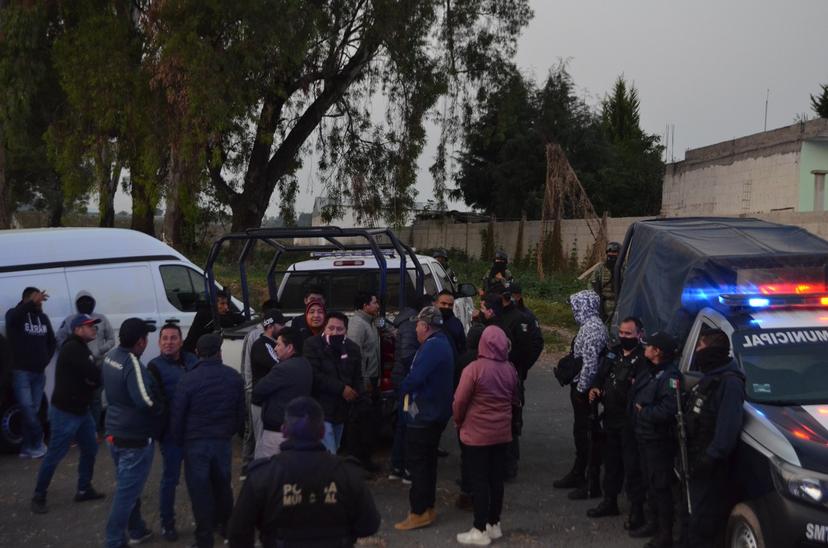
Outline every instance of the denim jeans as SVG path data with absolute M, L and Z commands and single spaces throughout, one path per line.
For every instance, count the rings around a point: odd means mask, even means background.
M 49 412 L 51 435 L 48 449 L 39 469 L 35 491 L 35 495 L 45 497 L 50 483 L 58 465 L 68 452 L 73 440 L 77 442 L 80 452 L 80 458 L 78 466 L 78 478 L 77 491 L 85 491 L 90 487 L 96 455 L 98 448 L 94 420 L 89 412 L 81 415 L 65 412 L 52 406 Z
M 46 374 L 12 369 L 12 385 L 14 396 L 22 411 L 23 425 L 21 453 L 38 450 L 43 442 L 43 431 L 38 415 L 42 400 L 46 381 Z
M 324 422 L 325 432 L 322 441 L 323 444 L 329 453 L 336 455 L 340 446 L 344 429 L 344 424 L 336 424 L 326 421 Z
M 115 465 L 117 486 L 106 527 L 106 548 L 120 548 L 126 545 L 125 531 L 128 531 L 131 538 L 138 538 L 146 531 L 147 527 L 141 516 L 140 508 L 141 504 L 140 497 L 149 474 L 152 463 L 154 451 L 154 445 L 151 441 L 146 447 L 138 448 L 118 448 L 110 443 L 110 451 Z
M 230 439 L 199 439 L 197 440 L 187 440 L 185 448 L 185 477 L 192 505 L 192 509 L 196 524 L 195 533 L 198 548 L 213 548 L 213 532 L 216 528 L 225 526 L 232 514 L 233 498 L 231 479 L 232 443 Z
M 184 449 L 170 440 L 163 440 L 159 445 L 162 457 L 163 467 L 160 488 L 160 515 L 162 528 L 171 529 L 175 527 L 175 503 L 176 489 L 179 483 L 181 472 L 181 468 L 184 456 Z

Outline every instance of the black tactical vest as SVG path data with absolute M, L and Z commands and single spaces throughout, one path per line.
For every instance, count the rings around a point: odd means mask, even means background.
M 726 372 L 720 375 L 705 377 L 692 388 L 684 404 L 684 412 L 686 424 L 688 460 L 691 468 L 700 461 L 715 435 L 718 411 L 718 404 L 715 400 L 718 389 L 724 377 L 735 374 L 731 372 Z

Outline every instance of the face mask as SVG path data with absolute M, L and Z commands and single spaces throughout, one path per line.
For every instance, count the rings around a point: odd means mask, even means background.
M 636 338 L 619 337 L 620 344 L 623 350 L 632 350 L 636 348 L 640 341 Z
M 713 370 L 726 364 L 730 361 L 729 353 L 727 348 L 706 347 L 696 351 L 693 357 L 693 361 L 703 373 Z
M 453 317 L 453 310 L 451 309 L 440 309 L 441 314 L 445 320 L 446 319 Z
M 335 352 L 340 353 L 343 349 L 346 336 L 344 335 L 326 335 L 326 342 Z
M 610 267 L 612 267 L 615 265 L 617 258 L 618 257 L 612 256 L 608 256 L 606 260 L 606 265 Z
M 78 312 L 82 314 L 90 314 L 94 311 L 95 302 L 93 299 L 86 297 L 82 297 L 77 300 L 76 304 Z

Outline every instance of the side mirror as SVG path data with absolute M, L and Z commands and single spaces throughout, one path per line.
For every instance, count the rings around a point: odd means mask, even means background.
M 463 283 L 462 285 L 461 283 L 457 292 L 457 296 L 462 297 L 473 297 L 477 295 L 477 291 L 474 285 L 469 283 Z

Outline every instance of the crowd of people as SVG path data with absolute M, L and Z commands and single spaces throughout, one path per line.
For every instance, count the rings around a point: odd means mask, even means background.
M 195 547 L 212 547 L 216 532 L 234 546 L 253 547 L 257 537 L 263 546 L 347 546 L 379 529 L 380 517 L 364 478 L 381 470 L 374 460 L 380 404 L 381 347 L 378 294 L 358 292 L 351 315 L 327 309 L 323 291 L 310 286 L 304 295 L 305 314 L 288 320 L 272 300 L 262 303 L 259 320 L 244 339 L 240 373 L 223 363 L 221 336 L 214 332 L 212 311 L 201 312 L 186 339 L 176 323 L 163 324 L 157 332 L 160 354 L 145 362 L 144 354 L 156 326 L 134 317 L 123 321 L 116 341 L 106 316 L 94 313 L 95 299 L 86 291 L 77 295 L 77 313 L 67 317 L 56 335 L 41 307 L 49 295 L 27 287 L 20 303 L 6 314 L 15 392 L 24 412 L 25 431 L 20 458 L 43 458 L 30 506 L 34 513 L 48 513 L 47 490 L 57 467 L 75 442 L 80 452 L 75 502 L 98 500 L 106 496 L 91 485 L 100 436 L 104 436 L 115 467 L 116 484 L 105 531 L 107 548 L 139 544 L 153 535 L 141 514 L 141 498 L 158 445 L 162 464 L 159 504 L 161 536 L 168 541 L 178 541 L 174 499 L 183 468 L 195 525 Z M 579 330 L 555 375 L 570 387 L 575 458 L 571 471 L 552 485 L 570 490 L 569 499 L 602 499 L 586 513 L 593 518 L 619 515 L 622 488 L 630 501 L 625 527 L 633 538 L 650 538 L 648 548 L 672 546 L 674 522 L 683 522 L 682 535 L 688 546 L 711 546 L 726 517 L 726 470 L 740 431 L 744 378 L 729 357 L 729 338 L 720 331 L 703 332 L 694 357 L 705 376 L 695 388 L 687 410 L 689 470 L 683 470 L 695 512 L 676 520 L 674 460 L 678 448 L 675 432 L 681 376 L 676 365 L 678 342 L 665 332 L 648 333 L 638 318 L 621 319 L 616 344 L 609 343 L 601 296 L 591 289 L 572 294 L 570 302 Z M 393 525 L 400 532 L 425 527 L 437 520 L 436 487 L 441 438 L 450 422 L 455 427 L 460 451 L 458 507 L 473 510 L 472 528 L 455 535 L 461 545 L 487 545 L 500 537 L 505 483 L 518 477 L 525 390 L 529 372 L 544 348 L 539 322 L 523 302 L 521 287 L 509 273 L 506 254 L 499 253 L 483 281 L 481 300 L 467 334 L 453 312 L 455 296 L 449 291 L 425 297 L 398 313 L 392 324 L 396 341 L 392 379 L 397 406 L 389 478 L 409 483 L 409 512 Z M 37 414 L 45 380 L 44 369 L 57 350 L 55 388 L 49 408 L 50 439 L 47 447 Z M 233 437 L 243 436 L 241 488 L 234 501 L 232 482 Z M 231 308 L 228 294 L 218 294 L 218 320 L 223 328 L 243 320 Z M 108 404 L 103 431 L 98 422 L 102 391 Z

